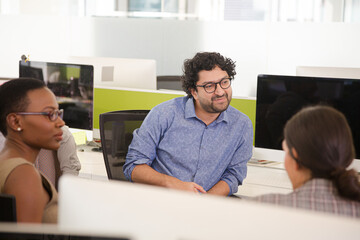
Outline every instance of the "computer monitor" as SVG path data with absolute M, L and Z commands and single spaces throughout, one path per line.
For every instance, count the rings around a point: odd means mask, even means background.
M 123 236 L 129 236 L 133 239 L 164 239 L 168 240 L 191 239 L 205 239 L 209 240 L 228 239 L 265 239 L 269 238 L 284 239 L 359 239 L 359 220 L 323 214 L 305 210 L 255 203 L 243 200 L 205 195 L 205 196 L 183 191 L 174 190 L 153 186 L 120 181 L 96 181 L 69 175 L 65 175 L 60 178 L 59 193 L 59 208 L 58 227 L 63 230 L 80 232 L 84 231 L 111 234 Z
M 360 68 L 351 68 L 345 67 L 347 68 L 341 67 L 329 67 L 309 66 L 297 66 L 296 69 L 296 75 L 299 76 L 321 77 L 344 78 L 359 79 L 360 79 Z
M 93 66 L 89 65 L 66 63 L 45 62 L 35 61 L 27 61 L 21 60 L 19 63 L 19 77 L 27 77 L 36 78 L 45 82 L 48 88 L 53 91 L 59 104 L 59 108 L 64 110 L 64 114 L 63 118 L 67 125 L 72 128 L 75 128 L 92 130 L 93 110 L 93 96 L 94 80 Z
M 356 153 L 356 158 L 360 160 L 360 79 L 330 78 L 290 76 L 268 75 L 259 75 L 257 83 L 256 117 L 255 132 L 255 147 L 270 149 L 281 149 L 281 143 L 283 139 L 283 129 L 287 120 L 302 108 L 309 105 L 322 104 L 332 106 L 344 114 L 348 122 L 352 132 Z
M 96 86 L 106 87 L 113 88 L 111 87 L 122 88 L 132 88 L 141 89 L 156 90 L 157 83 L 156 74 L 156 61 L 153 59 L 143 59 L 121 58 L 97 57 L 73 56 L 68 58 L 68 62 L 73 62 L 83 64 L 89 64 L 94 66 L 94 82 Z
M 17 221 L 16 210 L 16 200 L 14 195 L 7 194 L 3 193 L 0 193 L 0 208 L 1 212 L 0 217 L 0 222 L 15 222 Z

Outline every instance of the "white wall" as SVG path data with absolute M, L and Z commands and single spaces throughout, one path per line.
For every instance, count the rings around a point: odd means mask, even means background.
M 157 75 L 177 75 L 181 74 L 183 60 L 192 57 L 197 51 L 218 51 L 236 61 L 238 74 L 234 83 L 234 96 L 255 96 L 257 75 L 263 73 L 295 75 L 297 66 L 360 67 L 360 24 L 338 23 L 278 23 L 229 21 L 215 22 L 184 21 L 152 19 L 133 19 L 106 17 L 91 18 L 35 16 L 2 16 L 0 18 L 0 77 L 18 77 L 18 61 L 22 54 L 30 55 L 30 60 L 47 60 L 60 61 L 70 56 L 87 56 L 155 59 L 157 63 Z

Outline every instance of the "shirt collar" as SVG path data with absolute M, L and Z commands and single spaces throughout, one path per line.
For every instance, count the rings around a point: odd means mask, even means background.
M 223 121 L 227 123 L 228 123 L 228 115 L 227 108 L 226 110 L 222 112 L 216 120 L 217 123 L 219 123 Z
M 191 97 L 187 99 L 185 106 L 185 118 L 197 118 L 195 111 L 194 101 L 192 97 Z M 219 123 L 223 121 L 227 123 L 229 122 L 229 119 L 227 111 L 229 109 L 227 109 L 221 113 L 215 121 L 217 123 Z
M 185 105 L 185 118 L 191 118 L 195 117 L 196 118 L 195 108 L 194 103 L 194 101 L 192 97 L 188 97 L 188 98 Z

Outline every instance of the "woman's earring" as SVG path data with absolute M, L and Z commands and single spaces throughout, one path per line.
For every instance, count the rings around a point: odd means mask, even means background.
M 23 130 L 19 127 L 17 129 L 17 131 L 21 132 L 19 131 Z

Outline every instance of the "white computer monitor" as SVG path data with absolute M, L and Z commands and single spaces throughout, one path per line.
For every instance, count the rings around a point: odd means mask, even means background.
M 359 220 L 355 220 L 328 214 L 271 205 L 250 202 L 240 199 L 197 194 L 140 184 L 118 181 L 95 181 L 67 175 L 60 178 L 59 193 L 59 228 L 79 231 L 89 229 L 100 233 L 119 234 L 128 236 L 134 239 L 164 239 L 168 240 L 183 239 L 269 239 L 359 239 Z
M 156 90 L 156 61 L 153 59 L 144 59 L 122 58 L 93 57 L 72 56 L 68 58 L 68 62 L 74 62 L 84 64 L 89 64 L 94 66 L 94 80 L 95 86 L 113 87 L 130 88 L 143 89 Z
M 296 69 L 296 75 L 299 76 L 320 77 L 326 77 L 343 78 L 360 79 L 360 68 L 354 68 L 334 67 L 329 67 L 309 66 L 297 66 Z

